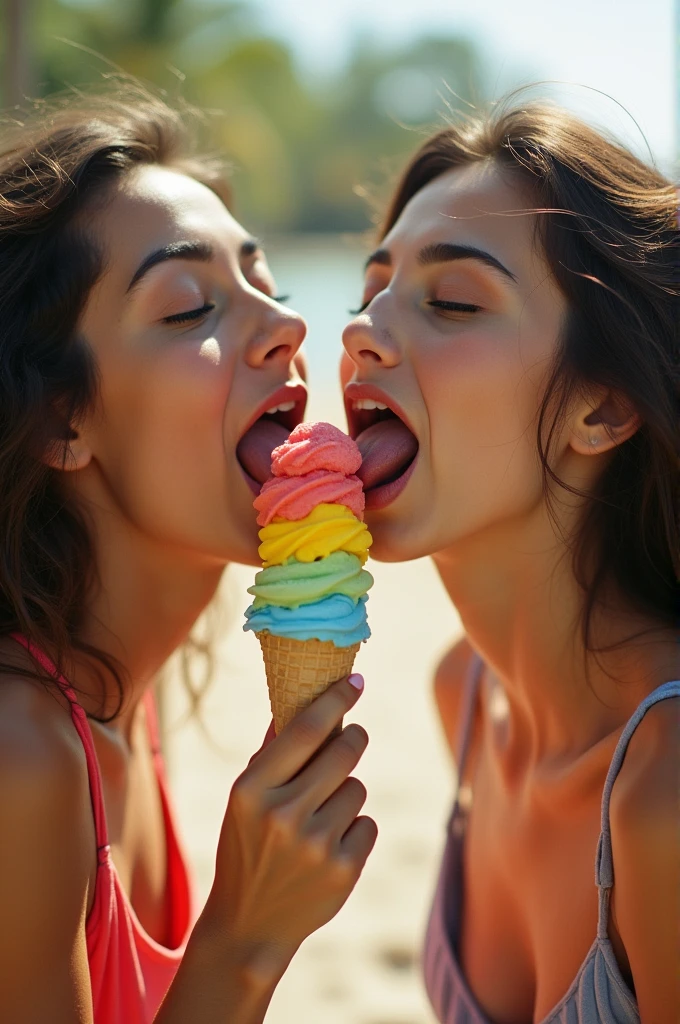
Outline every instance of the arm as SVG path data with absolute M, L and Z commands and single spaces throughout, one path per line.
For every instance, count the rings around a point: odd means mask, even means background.
M 612 791 L 610 813 L 615 884 L 613 891 L 612 916 L 630 964 L 642 1024 L 676 1024 L 680 1017 L 680 751 L 677 746 L 680 717 L 680 698 L 669 698 L 649 710 L 632 737 L 623 765 Z
M 367 746 L 367 736 L 361 727 L 352 724 L 325 746 L 331 732 L 357 700 L 360 693 L 345 680 L 335 684 L 287 726 L 279 736 L 264 746 L 233 786 L 221 832 L 214 883 L 205 908 L 193 932 L 179 971 L 154 1022 L 159 1024 L 261 1024 L 277 984 L 302 941 L 336 914 L 353 889 L 377 837 L 375 823 L 359 814 L 367 794 L 361 782 L 349 776 Z
M 203 915 L 196 924 L 180 966 L 161 1008 L 154 1019 L 155 1024 L 183 1024 L 190 1020 L 199 1024 L 262 1024 L 270 1001 L 287 965 L 282 963 L 278 969 L 258 972 L 256 962 L 225 941 L 219 929 Z
M 95 844 L 86 765 L 83 752 L 69 732 L 68 712 L 44 694 L 37 696 L 25 681 L 20 684 L 35 715 L 17 714 L 11 681 L 2 680 L 3 699 L 0 711 L 0 975 L 0 1019 L 19 1024 L 93 1024 L 85 932 L 85 921 L 90 873 L 93 868 Z
M 361 783 L 348 777 L 367 745 L 366 733 L 354 724 L 324 747 L 332 731 L 360 694 L 345 681 L 336 684 L 255 757 L 233 788 L 222 830 L 212 893 L 190 939 L 182 964 L 155 1020 L 161 1024 L 261 1024 L 275 987 L 302 941 L 339 911 L 355 884 L 377 836 L 374 822 L 359 815 L 367 794 Z M 95 840 L 84 751 L 73 732 L 68 711 L 46 693 L 23 680 L 16 686 L 3 678 L 0 699 L 0 1020 L 23 1024 L 94 1024 L 85 933 L 89 884 L 94 868 Z

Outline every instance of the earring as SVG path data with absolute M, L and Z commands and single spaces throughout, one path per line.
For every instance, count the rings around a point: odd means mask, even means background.
M 599 439 L 596 437 L 593 436 L 589 437 L 588 442 L 590 446 L 595 446 L 599 443 Z

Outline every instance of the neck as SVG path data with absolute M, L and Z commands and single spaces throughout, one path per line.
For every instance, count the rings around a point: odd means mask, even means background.
M 622 726 L 646 694 L 671 677 L 677 646 L 664 630 L 649 631 L 654 624 L 612 602 L 597 608 L 593 617 L 592 645 L 598 653 L 587 650 L 582 638 L 581 618 L 584 596 L 574 576 L 569 552 L 543 509 L 530 520 L 480 534 L 433 557 L 441 578 L 459 613 L 470 642 L 487 663 L 489 684 L 502 686 L 508 709 L 508 744 L 522 759 L 537 762 L 573 758 Z M 645 630 L 646 636 L 631 638 Z
M 123 705 L 109 725 L 129 738 L 136 710 L 142 697 L 172 653 L 183 643 L 198 618 L 215 594 L 225 565 L 213 559 L 198 559 L 196 555 L 150 539 L 118 516 L 108 516 L 96 524 L 97 593 L 93 595 L 82 634 L 85 642 L 103 651 L 122 667 Z M 120 689 L 107 671 L 104 682 L 105 699 L 102 712 L 102 684 L 91 661 L 77 658 L 74 681 L 86 711 L 109 718 L 120 705 Z

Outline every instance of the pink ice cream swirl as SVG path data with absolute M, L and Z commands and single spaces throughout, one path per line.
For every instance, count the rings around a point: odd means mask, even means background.
M 308 515 L 320 504 L 340 504 L 349 508 L 358 519 L 363 520 L 365 500 L 362 482 L 356 475 L 345 476 L 341 473 L 318 470 L 301 476 L 291 477 L 273 477 L 263 485 L 260 495 L 254 500 L 254 507 L 258 512 L 257 523 L 264 528 L 277 516 L 294 522 L 303 519 Z
M 320 470 L 343 475 L 348 477 L 356 474 L 361 465 L 362 458 L 356 443 L 338 428 L 328 423 L 302 423 L 294 429 L 286 442 L 272 451 L 272 474 L 276 477 L 299 477 Z M 317 501 L 326 501 L 320 497 Z
M 355 442 L 338 428 L 327 422 L 299 424 L 291 433 L 287 441 L 273 450 L 271 468 L 273 476 L 264 484 L 253 504 L 258 513 L 257 523 L 262 527 L 268 526 L 275 517 L 297 522 L 307 517 L 319 504 L 338 504 L 346 506 L 359 520 L 363 520 L 365 500 L 362 481 L 355 475 L 361 464 L 361 455 Z

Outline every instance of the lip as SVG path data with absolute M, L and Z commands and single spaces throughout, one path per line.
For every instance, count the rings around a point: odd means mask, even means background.
M 302 383 L 292 381 L 282 385 L 279 389 L 268 396 L 257 408 L 240 433 L 236 443 L 236 449 L 240 441 L 250 428 L 265 414 L 268 409 L 281 404 L 292 401 L 296 403 L 296 407 L 288 414 L 294 422 L 291 430 L 303 421 L 308 397 L 307 387 Z M 245 470 L 237 458 L 237 463 L 246 483 L 255 496 L 259 496 L 261 489 L 261 484 L 249 475 Z
M 257 497 L 261 492 L 261 485 L 245 471 L 243 467 L 237 459 L 237 463 L 241 473 L 246 483 L 252 492 Z
M 354 429 L 354 413 L 352 409 L 352 403 L 357 400 L 365 398 L 385 404 L 398 418 L 402 420 L 418 441 L 418 436 L 408 416 L 395 399 L 380 388 L 370 383 L 348 383 L 344 391 L 344 400 L 346 415 L 351 437 L 355 440 L 356 436 Z
M 299 422 L 303 422 L 308 396 L 307 388 L 303 383 L 289 382 L 263 400 L 246 424 L 238 436 L 237 445 L 250 428 L 265 414 L 268 409 L 281 404 L 292 401 L 296 402 L 296 408 L 290 414 L 296 418 L 298 414 L 297 406 L 301 405 L 299 412 Z
M 355 417 L 351 404 L 358 399 L 366 398 L 382 403 L 402 421 L 420 443 L 412 423 L 403 409 L 392 396 L 373 384 L 355 382 L 347 385 L 344 392 L 344 401 L 347 421 L 352 438 L 356 440 Z M 418 451 L 402 475 L 392 482 L 365 490 L 365 511 L 376 511 L 384 508 L 393 503 L 406 487 L 416 467 L 419 456 Z
M 365 496 L 365 511 L 377 511 L 384 508 L 393 503 L 406 487 L 417 465 L 419 456 L 417 453 L 412 462 L 398 479 L 389 483 L 372 488 L 364 492 Z

